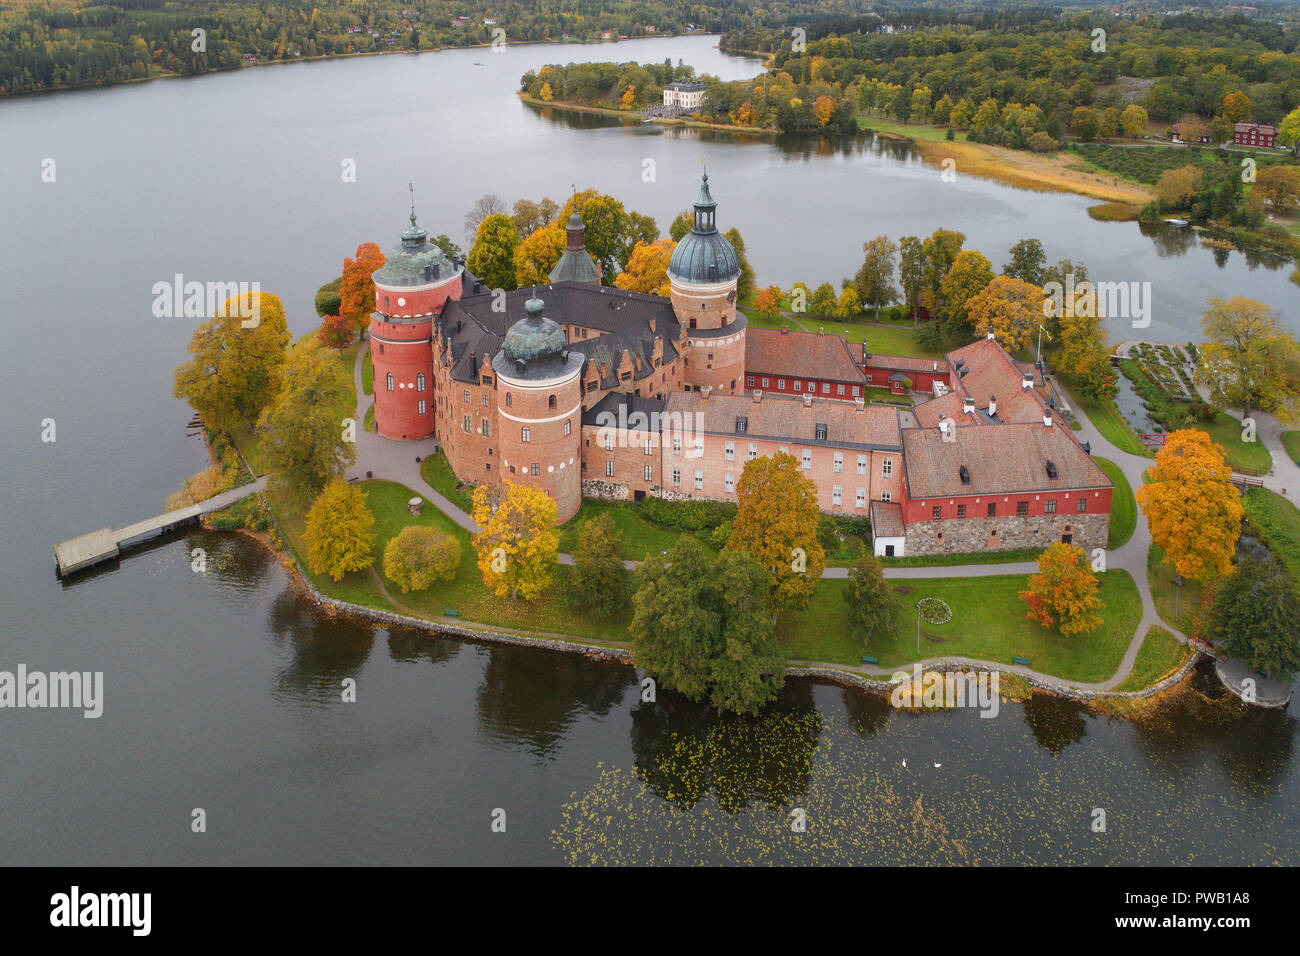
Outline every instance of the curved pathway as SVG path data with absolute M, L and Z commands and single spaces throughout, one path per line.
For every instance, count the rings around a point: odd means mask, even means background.
M 1140 513 L 1136 529 L 1127 544 L 1107 553 L 1107 569 L 1125 569 L 1136 582 L 1143 614 L 1114 676 L 1103 682 L 1087 683 L 1067 680 L 1017 665 L 972 658 L 937 657 L 919 660 L 922 665 L 939 661 L 955 661 L 1026 675 L 1057 686 L 1089 690 L 1112 690 L 1131 674 L 1140 647 L 1149 627 L 1157 625 L 1174 634 L 1180 642 L 1190 643 L 1186 635 L 1167 625 L 1156 613 L 1147 576 L 1147 555 L 1152 542 L 1149 531 Z M 422 476 L 419 461 L 439 451 L 437 439 L 408 442 L 390 441 L 361 428 L 357 430 L 356 463 L 344 473 L 347 480 L 383 479 L 401 483 L 418 493 L 466 531 L 473 534 L 479 529 L 473 518 L 429 485 Z M 886 578 L 913 579 L 986 576 L 1002 574 L 1030 574 L 1037 570 L 1036 561 L 999 564 L 977 564 L 886 568 Z M 1093 453 L 1117 463 L 1134 489 L 1141 485 L 1143 473 L 1153 461 L 1121 451 L 1104 438 L 1083 413 L 1076 414 L 1082 429 L 1076 436 L 1091 443 Z M 1281 460 L 1291 464 L 1294 474 L 1289 487 L 1300 488 L 1300 472 L 1281 447 L 1276 419 L 1260 414 L 1259 435 L 1274 456 L 1275 468 Z M 374 396 L 364 394 L 362 386 L 362 362 L 368 360 L 368 344 L 358 352 L 353 370 L 357 397 L 356 422 L 362 423 Z M 891 677 L 900 668 L 836 665 L 840 669 L 874 677 Z M 850 568 L 825 568 L 822 578 L 847 579 Z M 559 554 L 560 564 L 573 564 L 573 555 Z M 630 570 L 637 562 L 625 561 Z M 809 662 L 789 662 L 797 666 Z

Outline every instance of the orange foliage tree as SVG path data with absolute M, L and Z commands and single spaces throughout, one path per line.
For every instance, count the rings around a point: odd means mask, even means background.
M 829 96 L 823 95 L 816 98 L 813 105 L 813 110 L 820 126 L 826 126 L 833 115 L 835 110 L 835 101 Z
M 667 270 L 676 243 L 667 237 L 651 243 L 637 242 L 629 259 L 627 266 L 615 279 L 615 286 L 625 290 L 667 296 L 671 293 Z
M 1076 545 L 1058 542 L 1050 545 L 1038 558 L 1038 572 L 1029 577 L 1027 590 L 1019 592 L 1019 596 L 1029 607 L 1026 617 L 1048 627 L 1055 625 L 1062 635 L 1071 636 L 1092 631 L 1102 623 L 1100 614 L 1105 605 L 1098 595 L 1099 583 L 1082 548 Z
M 363 335 L 369 323 L 371 313 L 376 309 L 375 288 L 372 278 L 373 273 L 385 264 L 386 259 L 376 243 L 363 243 L 357 247 L 356 258 L 345 258 L 340 289 L 340 312 Z
M 755 308 L 764 315 L 775 317 L 779 314 L 782 291 L 779 287 L 770 286 L 759 292 L 755 300 Z
M 328 315 L 323 318 L 318 334 L 322 344 L 334 349 L 342 349 L 350 343 L 355 332 L 355 328 L 349 319 L 341 315 Z
M 1222 447 L 1212 441 L 1205 432 L 1193 428 L 1171 432 L 1147 472 L 1150 481 L 1135 490 L 1136 499 L 1146 517 L 1153 541 L 1164 553 L 1164 560 L 1185 578 L 1205 582 L 1230 574 L 1244 509 L 1237 492 L 1230 483 L 1231 469 L 1225 464 Z

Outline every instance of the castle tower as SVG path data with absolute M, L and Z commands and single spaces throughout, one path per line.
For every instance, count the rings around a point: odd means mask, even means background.
M 694 206 L 694 222 L 691 230 L 675 247 L 668 269 L 671 301 L 682 328 L 684 361 L 683 382 L 688 390 L 711 386 L 714 393 L 732 394 L 744 391 L 745 341 L 746 320 L 736 307 L 737 282 L 740 272 L 739 261 L 734 248 L 716 228 L 716 203 L 712 197 L 705 172 Z
M 557 502 L 557 523 L 564 523 L 577 512 L 581 503 L 581 394 L 579 377 L 585 361 L 581 353 L 568 350 L 561 325 L 543 315 L 544 302 L 534 296 L 525 302 L 525 317 L 511 326 L 491 364 L 497 378 L 497 408 L 502 477 L 514 483 L 540 488 Z
M 575 281 L 599 285 L 601 280 L 600 269 L 585 248 L 585 226 L 576 208 L 569 220 L 566 230 L 566 249 L 555 267 L 549 275 L 550 282 Z
M 427 233 L 417 225 L 413 205 L 408 228 L 402 233 L 400 245 L 389 251 L 385 264 L 373 274 L 376 292 L 376 310 L 370 321 L 370 353 L 374 377 L 375 419 L 380 436 L 400 440 L 418 440 L 431 436 L 435 428 L 432 337 L 433 323 L 448 299 L 460 299 L 463 267 L 452 262 L 438 247 L 427 243 Z

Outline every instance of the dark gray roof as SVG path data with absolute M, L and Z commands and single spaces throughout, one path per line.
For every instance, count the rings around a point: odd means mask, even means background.
M 708 284 L 724 282 L 738 277 L 740 272 L 739 260 L 730 242 L 717 230 L 715 218 L 716 204 L 711 195 L 706 172 L 703 177 L 699 193 L 694 204 L 694 223 L 692 228 L 675 247 L 667 270 L 670 277 L 681 282 L 697 284 Z
M 555 267 L 549 274 L 549 278 L 552 283 L 567 281 L 572 281 L 588 283 L 598 283 L 600 279 L 600 274 L 592 257 L 584 250 L 566 249 Z
M 667 404 L 667 400 L 639 396 L 622 392 L 611 392 L 599 402 L 583 413 L 582 422 L 584 426 L 599 426 L 608 421 L 607 415 L 613 415 L 620 425 L 625 424 L 628 429 L 646 431 L 651 430 L 651 423 L 657 421 L 653 416 L 661 416 Z

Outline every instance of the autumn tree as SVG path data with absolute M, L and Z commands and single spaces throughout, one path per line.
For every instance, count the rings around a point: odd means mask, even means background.
M 1300 200 L 1300 168 L 1286 165 L 1273 165 L 1257 171 L 1254 190 L 1263 196 L 1276 210 L 1292 210 Z
M 537 229 L 519 242 L 514 252 L 514 264 L 516 287 L 547 284 L 552 271 L 558 263 L 565 250 L 567 241 L 566 232 L 555 221 Z
M 282 384 L 274 400 L 263 412 L 256 425 L 263 436 L 263 452 L 271 466 L 273 483 L 295 495 L 313 495 L 355 460 L 355 430 L 358 423 L 350 419 L 354 398 L 353 380 L 336 357 L 321 348 L 316 341 L 308 339 L 295 345 L 283 370 Z
M 1199 144 L 1207 131 L 1206 125 L 1202 119 L 1194 114 L 1186 114 L 1176 123 L 1178 136 L 1183 143 Z
M 1293 156 L 1300 156 L 1300 107 L 1299 105 L 1283 118 L 1279 125 L 1276 139 L 1279 145 L 1291 147 Z
M 505 214 L 507 208 L 504 201 L 497 195 L 488 193 L 484 195 L 477 200 L 465 216 L 463 225 L 465 234 L 469 236 L 475 236 L 483 220 L 492 215 Z
M 340 288 L 340 314 L 347 318 L 363 337 L 369 324 L 371 315 L 376 310 L 375 287 L 372 274 L 384 265 L 386 258 L 375 243 L 363 243 L 357 247 L 356 258 L 345 258 Z
M 539 202 L 523 199 L 517 200 L 512 207 L 512 218 L 518 235 L 522 238 L 529 236 L 538 230 L 556 221 L 556 215 L 561 207 L 549 198 L 544 198 Z
M 1117 373 L 1109 358 L 1109 345 L 1104 317 L 1100 315 L 1100 309 L 1078 309 L 1060 318 L 1061 348 L 1056 361 L 1058 371 L 1071 377 L 1075 385 L 1084 396 L 1094 401 L 1113 399 L 1118 393 Z
M 460 543 L 450 534 L 426 525 L 409 525 L 388 541 L 383 553 L 383 574 L 398 585 L 403 593 L 425 590 L 438 580 L 452 581 L 461 562 Z
M 813 111 L 819 126 L 825 127 L 834 114 L 836 106 L 834 99 L 829 96 L 823 95 L 816 98 L 813 104 Z
M 696 701 L 708 700 L 718 710 L 753 714 L 776 695 L 784 680 L 784 652 L 773 636 L 773 622 L 766 598 L 769 591 L 768 572 L 746 553 L 724 549 L 714 560 L 696 538 L 684 535 L 665 555 L 653 555 L 639 566 L 630 628 L 635 665 L 664 686 Z
M 856 285 L 850 282 L 842 288 L 839 298 L 837 299 L 835 311 L 836 317 L 852 321 L 857 319 L 862 311 L 862 303 Z
M 466 261 L 467 268 L 486 283 L 488 288 L 510 290 L 517 288 L 516 277 L 515 253 L 520 241 L 512 219 L 503 213 L 493 213 L 482 220 L 477 229 L 474 242 Z
M 341 349 L 350 344 L 356 331 L 353 325 L 344 315 L 327 315 L 322 320 L 318 333 L 319 339 L 324 346 L 334 349 Z
M 830 282 L 823 282 L 813 291 L 809 300 L 809 310 L 812 315 L 821 316 L 829 316 L 834 315 L 837 301 L 836 293 Z
M 1100 585 L 1081 546 L 1057 542 L 1048 546 L 1038 559 L 1038 571 L 1029 577 L 1027 590 L 1019 592 L 1019 596 L 1029 607 L 1026 617 L 1046 627 L 1055 626 L 1062 635 L 1071 636 L 1095 630 L 1102 623 L 1101 612 L 1105 606 L 1098 593 Z
M 1034 238 L 1026 238 L 1015 243 L 1009 250 L 1010 259 L 1001 272 L 1005 275 L 1014 277 L 1036 286 L 1041 286 L 1045 280 L 1046 264 L 1046 256 L 1041 242 Z
M 667 296 L 670 292 L 670 283 L 666 272 L 676 243 L 669 239 L 662 239 L 651 243 L 638 242 L 634 248 L 626 267 L 615 279 L 615 286 L 625 290 Z
M 883 235 L 863 244 L 864 260 L 855 277 L 862 304 L 873 307 L 878 321 L 880 306 L 894 301 L 899 295 L 894 283 L 898 246 Z
M 603 284 L 612 285 L 618 272 L 627 265 L 637 242 L 651 243 L 659 238 L 658 228 L 653 218 L 625 208 L 621 201 L 592 189 L 577 192 L 564 205 L 556 219 L 565 223 L 576 208 L 585 225 L 584 241 L 587 251 L 601 267 Z
M 754 458 L 747 462 L 736 485 L 738 510 L 727 546 L 730 550 L 746 552 L 772 574 L 768 602 L 774 610 L 805 607 L 812 596 L 825 564 L 825 552 L 816 534 L 819 520 L 818 493 L 815 481 L 801 473 L 798 461 L 788 453 Z
M 607 512 L 582 524 L 574 554 L 573 572 L 570 581 L 570 596 L 577 605 L 600 616 L 609 616 L 623 610 L 628 598 L 628 572 L 624 565 L 623 551 L 614 522 Z
M 1247 121 L 1251 116 L 1251 101 L 1245 93 L 1239 90 L 1234 90 L 1224 96 L 1220 112 L 1223 117 L 1233 123 Z
M 987 286 L 966 302 L 967 321 L 974 331 L 992 331 L 1005 349 L 1010 352 L 1018 352 L 1031 347 L 1042 316 L 1043 290 L 1036 285 L 1008 275 L 993 276 Z
M 471 514 L 479 529 L 472 538 L 484 584 L 498 596 L 534 600 L 550 586 L 557 563 L 559 533 L 554 526 L 557 510 L 556 501 L 539 489 L 507 481 L 499 486 L 480 485 L 475 489 Z
M 1225 463 L 1222 448 L 1204 432 L 1192 429 L 1171 432 L 1156 455 L 1155 464 L 1146 470 L 1150 481 L 1138 487 L 1134 493 L 1146 518 L 1153 541 L 1164 553 L 1164 560 L 1185 578 L 1205 582 L 1231 573 L 1234 550 L 1244 510 L 1237 492 L 1230 482 L 1231 470 Z
M 770 286 L 759 292 L 754 303 L 755 308 L 764 316 L 775 317 L 780 314 L 780 306 L 782 298 L 782 290 L 776 286 Z
M 554 94 L 549 82 L 544 82 L 539 92 L 539 98 L 544 102 L 548 103 L 552 101 Z
M 1085 106 L 1079 106 L 1073 110 L 1070 120 L 1070 129 L 1072 133 L 1084 142 L 1088 142 L 1096 138 L 1100 130 L 1100 117 L 1096 110 Z
M 1175 207 L 1185 206 L 1194 201 L 1200 190 L 1203 175 L 1200 167 L 1196 165 L 1187 165 L 1182 167 L 1167 170 L 1162 173 L 1156 183 L 1157 197 L 1167 205 Z
M 253 424 L 274 396 L 285 360 L 285 350 L 290 340 L 282 303 L 278 297 L 267 293 L 248 293 L 246 297 L 229 298 L 220 310 L 221 314 L 201 324 L 191 336 L 188 348 L 192 358 L 177 368 L 174 374 L 174 395 L 187 400 L 209 429 L 230 432 Z
M 1201 347 L 1202 360 L 1196 371 L 1197 379 L 1209 388 L 1212 400 L 1218 404 L 1241 408 L 1243 418 L 1258 410 L 1274 414 L 1287 425 L 1300 419 L 1300 343 L 1283 327 L 1277 314 L 1258 301 L 1243 297 L 1234 297 L 1226 301 L 1213 296 L 1200 324 L 1207 340 Z
M 882 637 L 892 632 L 895 627 L 899 605 L 897 594 L 885 579 L 880 561 L 870 554 L 864 551 L 855 563 L 842 594 L 848 605 L 849 634 L 855 639 L 867 644 L 874 638 Z
M 1148 116 L 1147 111 L 1137 104 L 1129 104 L 1122 112 L 1120 118 L 1120 126 L 1125 136 L 1135 138 L 1144 135 L 1148 128 Z
M 375 538 L 373 528 L 374 518 L 367 506 L 365 493 L 359 487 L 349 484 L 341 478 L 335 478 L 324 486 L 307 513 L 304 533 L 308 568 L 315 574 L 326 574 L 338 582 L 348 573 L 369 567 L 373 562 L 372 549 Z
M 958 254 L 940 288 L 942 303 L 941 307 L 944 329 L 950 333 L 970 335 L 974 327 L 967 312 L 967 303 L 986 288 L 994 278 L 990 261 L 976 250 L 965 250 Z
M 923 240 L 915 236 L 905 236 L 900 239 L 899 246 L 900 253 L 899 276 L 903 300 L 915 326 L 917 319 L 921 293 L 924 289 L 925 269 L 926 265 Z
M 1239 658 L 1253 670 L 1290 684 L 1300 667 L 1300 602 L 1294 582 L 1281 564 L 1272 558 L 1264 559 L 1248 556 L 1238 563 L 1234 572 L 1215 588 L 1213 602 L 1205 626 L 1205 636 L 1234 658 Z
M 756 286 L 755 273 L 748 259 L 744 241 L 738 229 L 733 227 L 724 232 L 724 236 L 732 246 L 736 254 L 739 267 L 739 273 L 737 281 L 737 299 L 742 302 L 748 301 L 753 294 Z
M 963 233 L 951 230 L 937 229 L 932 235 L 922 242 L 923 275 L 922 289 L 930 291 L 936 301 L 940 295 L 943 282 L 962 249 L 966 237 Z

